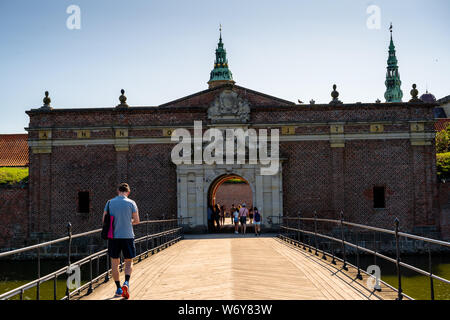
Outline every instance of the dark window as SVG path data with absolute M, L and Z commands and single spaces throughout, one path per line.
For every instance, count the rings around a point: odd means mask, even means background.
M 373 196 L 374 204 L 374 208 L 385 208 L 385 187 L 374 187 L 373 190 Z
M 78 192 L 78 212 L 81 213 L 89 213 L 90 211 L 90 197 L 89 192 L 81 191 L 83 192 Z

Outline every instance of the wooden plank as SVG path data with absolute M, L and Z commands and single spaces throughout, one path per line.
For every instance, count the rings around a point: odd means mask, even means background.
M 154 300 L 190 299 L 197 300 L 232 300 L 247 299 L 254 300 L 293 299 L 297 300 L 354 299 L 381 299 L 396 296 L 387 287 L 383 288 L 386 292 L 373 294 L 363 287 L 366 279 L 355 281 L 356 270 L 350 269 L 347 275 L 339 271 L 339 266 L 333 266 L 329 260 L 325 261 L 297 247 L 289 245 L 274 237 L 256 237 L 251 234 L 245 235 L 213 235 L 197 236 L 186 239 L 134 265 L 131 281 L 131 299 Z M 81 298 L 92 300 L 114 299 L 115 284 L 112 280 L 97 287 L 92 294 Z

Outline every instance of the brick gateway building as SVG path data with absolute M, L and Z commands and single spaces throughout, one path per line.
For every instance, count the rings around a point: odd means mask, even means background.
M 44 106 L 27 112 L 29 116 L 30 178 L 30 230 L 57 235 L 65 234 L 67 221 L 71 221 L 76 232 L 98 227 L 105 201 L 113 196 L 115 185 L 126 180 L 132 187 L 132 198 L 137 201 L 142 216 L 147 214 L 151 217 L 190 216 L 193 228 L 203 231 L 206 227 L 206 207 L 211 198 L 211 189 L 231 175 L 246 179 L 252 190 L 253 204 L 261 210 L 264 216 L 284 214 L 296 215 L 300 209 L 304 215 L 311 215 L 315 209 L 319 217 L 338 217 L 341 209 L 349 221 L 392 228 L 394 217 L 399 217 L 403 231 L 413 231 L 420 227 L 429 227 L 439 230 L 439 210 L 435 202 L 437 193 L 435 161 L 433 104 L 423 102 L 417 98 L 417 89 L 412 91 L 413 99 L 408 103 L 401 102 L 402 95 L 392 39 L 388 64 L 386 102 L 345 104 L 341 102 L 335 86 L 330 104 L 297 104 L 236 85 L 232 78 L 221 37 L 209 83 L 209 89 L 159 106 L 129 107 L 123 91 L 118 106 L 109 108 L 71 109 L 51 108 L 48 93 L 44 99 Z M 174 144 L 170 136 L 175 128 L 193 128 L 194 121 L 202 121 L 204 130 L 211 127 L 230 128 L 279 129 L 281 166 L 278 174 L 271 176 L 260 176 L 259 165 L 174 165 L 170 156 Z

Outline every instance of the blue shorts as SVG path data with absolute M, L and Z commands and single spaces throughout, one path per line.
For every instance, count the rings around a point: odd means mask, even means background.
M 124 259 L 131 259 L 135 257 L 136 255 L 136 251 L 135 246 L 134 239 L 109 239 L 108 242 L 108 253 L 110 257 L 110 258 L 117 259 L 120 257 L 120 254 L 122 251 Z

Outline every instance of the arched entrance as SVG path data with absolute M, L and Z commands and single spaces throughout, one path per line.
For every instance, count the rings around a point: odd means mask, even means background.
M 186 165 L 182 164 L 177 166 L 177 196 L 178 216 L 183 217 L 190 217 L 189 226 L 191 232 L 205 232 L 207 229 L 207 206 L 212 200 L 213 195 L 219 192 L 224 183 L 234 177 L 245 180 L 251 189 L 251 202 L 246 205 L 256 207 L 263 213 L 263 223 L 265 222 L 264 217 L 272 216 L 277 216 L 282 213 L 282 166 L 276 175 L 270 176 L 260 176 L 260 165 L 229 165 L 225 164 L 219 165 Z
M 221 208 L 221 215 L 216 217 L 210 224 L 208 228 L 209 232 L 228 232 L 226 231 L 232 232 L 234 229 L 234 222 L 232 218 L 232 207 L 239 208 L 244 202 L 249 209 L 253 206 L 253 192 L 249 182 L 241 176 L 233 173 L 229 174 L 224 174 L 216 178 L 209 186 L 207 197 L 207 205 L 214 207 L 217 205 Z
M 253 203 L 253 193 L 249 183 L 247 180 L 240 176 L 235 174 L 226 174 L 219 177 L 214 181 L 211 184 L 208 191 L 208 204 L 213 206 L 217 204 L 225 205 L 228 210 L 232 204 L 238 205 L 244 202 L 250 207 Z

